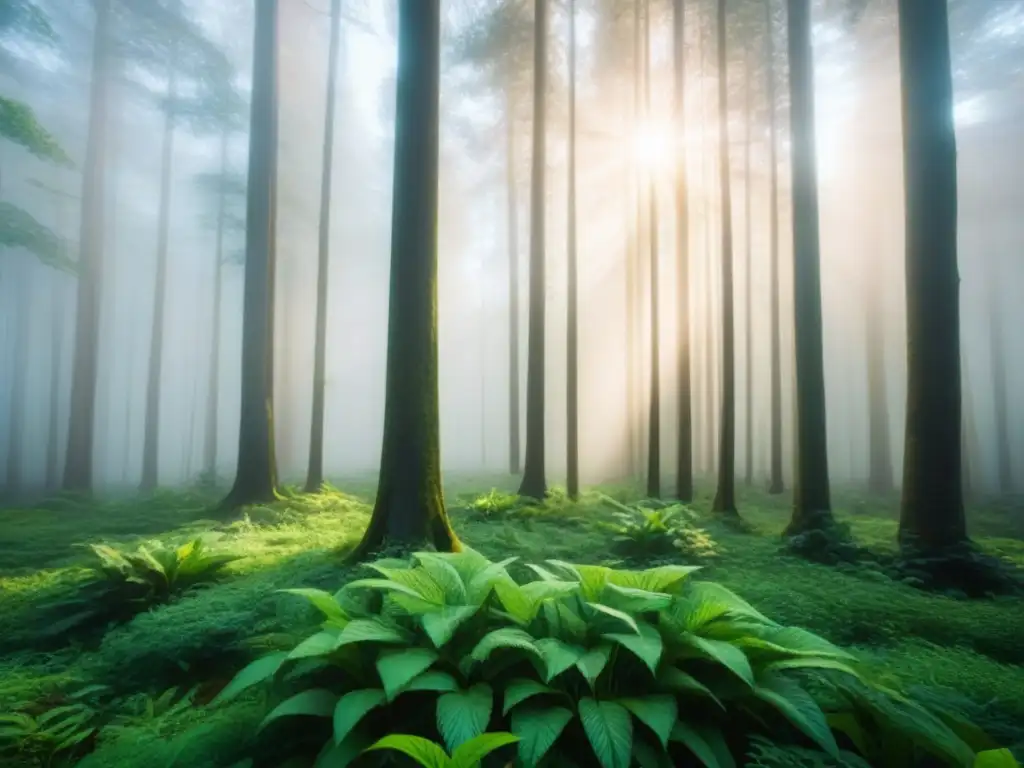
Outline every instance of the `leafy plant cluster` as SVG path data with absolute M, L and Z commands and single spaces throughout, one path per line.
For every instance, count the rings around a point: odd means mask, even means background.
M 602 525 L 613 534 L 613 552 L 627 559 L 648 559 L 673 555 L 682 555 L 690 560 L 699 560 L 716 556 L 717 548 L 714 540 L 706 530 L 696 525 L 697 514 L 682 504 L 659 507 L 629 506 L 604 496 L 603 501 L 614 509 L 614 521 Z
M 914 766 L 926 753 L 951 766 L 973 766 L 977 751 L 995 747 L 974 725 L 948 712 L 933 712 L 897 692 L 873 685 L 857 674 L 851 655 L 810 632 L 777 624 L 721 585 L 688 579 L 697 566 L 665 565 L 644 570 L 625 570 L 555 561 L 526 566 L 531 579 L 518 582 L 508 570 L 516 558 L 493 563 L 472 549 L 454 554 L 418 552 L 409 561 L 381 560 L 369 566 L 376 575 L 351 582 L 333 595 L 313 588 L 285 590 L 310 602 L 322 616 L 320 629 L 291 648 L 271 653 L 246 666 L 216 698 L 218 704 L 269 681 L 274 705 L 260 726 L 257 763 L 271 765 L 303 753 L 320 768 L 382 765 L 380 750 L 399 750 L 426 766 L 468 766 L 466 754 L 486 765 L 554 766 L 599 765 L 603 768 L 737 765 L 760 737 L 858 765 Z M 292 718 L 305 718 L 304 728 L 286 727 Z
M 88 750 L 100 729 L 103 714 L 96 697 L 105 691 L 105 686 L 86 686 L 71 694 L 57 697 L 47 702 L 30 702 L 14 708 L 11 712 L 0 713 L 0 758 L 7 760 L 35 760 L 47 766 L 63 763 L 68 764 Z
M 89 567 L 91 576 L 72 597 L 50 605 L 47 612 L 52 618 L 40 632 L 41 640 L 55 640 L 103 629 L 109 624 L 128 621 L 137 614 L 171 601 L 191 589 L 214 582 L 223 576 L 225 566 L 240 559 L 238 555 L 209 552 L 202 538 L 196 538 L 178 547 L 169 547 L 159 543 L 149 547 L 141 546 L 134 552 L 125 552 L 103 544 L 87 544 L 96 559 Z

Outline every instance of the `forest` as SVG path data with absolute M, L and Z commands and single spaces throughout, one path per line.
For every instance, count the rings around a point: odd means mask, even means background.
M 1024 280 L 1024 154 L 1024 0 L 0 0 L 0 764 L 5 768 L 673 768 L 1014 768 L 1024 764 L 1024 463 Z

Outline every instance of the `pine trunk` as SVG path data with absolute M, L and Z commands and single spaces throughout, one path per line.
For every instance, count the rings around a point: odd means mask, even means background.
M 567 489 L 569 497 L 576 500 L 579 496 L 578 383 L 578 283 L 576 212 L 576 33 L 575 0 L 570 0 L 569 9 L 570 18 L 569 63 L 569 104 L 567 229 L 568 233 L 567 320 Z
M 766 71 L 769 118 L 769 212 L 770 266 L 770 353 L 771 357 L 770 398 L 770 471 L 769 494 L 781 494 L 784 490 L 782 451 L 781 342 L 780 309 L 778 179 L 778 151 L 775 74 L 774 20 L 772 12 L 772 0 L 765 0 L 767 55 Z

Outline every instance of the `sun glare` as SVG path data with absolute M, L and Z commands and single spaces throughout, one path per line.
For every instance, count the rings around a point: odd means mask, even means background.
M 644 122 L 637 128 L 632 137 L 634 161 L 646 168 L 657 167 L 668 162 L 673 149 L 672 135 L 668 125 L 656 122 Z

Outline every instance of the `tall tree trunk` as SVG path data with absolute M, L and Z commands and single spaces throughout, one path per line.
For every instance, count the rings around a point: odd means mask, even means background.
M 972 390 L 968 364 L 966 360 L 962 360 L 961 364 L 962 376 L 962 394 L 963 398 L 962 413 L 962 431 L 961 442 L 963 474 L 963 491 L 965 499 L 969 499 L 977 495 L 981 489 L 978 480 L 978 466 L 979 440 L 973 405 Z
M 649 388 L 647 494 L 650 498 L 661 498 L 661 485 L 660 376 L 659 300 L 659 250 L 656 176 L 652 168 L 648 168 L 649 243 L 650 295 L 651 355 Z M 651 115 L 651 93 L 650 60 L 651 53 L 650 0 L 646 0 L 644 18 L 646 49 L 644 58 L 645 104 L 645 118 L 649 123 Z
M 715 418 L 714 369 L 715 365 L 714 334 L 714 260 L 713 231 L 714 205 L 712 200 L 713 182 L 709 158 L 712 154 L 712 140 L 708 129 L 710 108 L 705 87 L 707 72 L 707 50 L 711 41 L 704 37 L 703 23 L 698 36 L 700 51 L 700 84 L 701 140 L 702 146 L 701 169 L 703 185 L 705 191 L 702 242 L 704 254 L 704 294 L 703 353 L 704 360 L 703 393 L 703 462 L 705 474 L 712 475 L 715 470 Z
M 220 176 L 221 183 L 218 198 L 218 209 L 212 306 L 211 340 L 206 405 L 203 458 L 203 471 L 210 483 L 216 483 L 217 467 L 220 378 L 220 359 L 224 248 L 223 243 L 225 226 L 226 196 L 223 185 L 227 172 L 227 155 L 228 133 L 225 129 L 221 136 L 220 155 L 221 159 Z
M 937 551 L 967 540 L 961 481 L 961 406 L 959 278 L 957 264 L 957 175 L 948 15 L 945 4 L 927 5 L 915 0 L 898 0 L 902 101 L 906 231 L 907 403 L 903 485 L 899 535 L 900 543 Z
M 88 493 L 92 488 L 94 436 L 103 258 L 104 217 L 106 189 L 105 136 L 111 48 L 109 41 L 111 18 L 110 0 L 96 0 L 88 133 L 83 168 L 74 349 L 72 366 L 68 432 L 63 481 L 63 490 Z
M 745 131 L 744 154 L 744 202 L 745 206 L 744 291 L 745 309 L 744 314 L 745 328 L 744 332 L 745 356 L 745 445 L 744 456 L 745 462 L 744 481 L 749 488 L 753 483 L 754 466 L 753 443 L 753 390 L 754 386 L 753 367 L 752 280 L 752 232 L 753 226 L 751 213 L 752 197 L 751 151 L 752 147 L 752 94 L 753 78 L 751 57 L 749 48 L 745 55 L 745 100 L 744 119 Z
M 639 187 L 638 162 L 635 156 L 629 159 L 629 178 L 627 186 L 627 212 L 625 265 L 626 353 L 625 370 L 627 390 L 627 422 L 626 429 L 628 446 L 627 461 L 627 471 L 631 481 L 635 480 L 638 472 L 637 457 L 639 452 L 637 364 L 638 336 L 638 313 L 637 306 L 641 205 Z M 633 110 L 631 116 L 633 137 L 636 142 L 640 124 L 642 60 L 642 49 L 641 4 L 638 0 L 633 7 Z
M 568 236 L 567 251 L 568 265 L 567 288 L 567 493 L 574 500 L 579 498 L 578 394 L 578 282 L 576 212 L 576 9 L 575 0 L 569 0 L 569 103 L 567 232 Z
M 766 87 L 769 116 L 769 207 L 770 271 L 770 354 L 771 358 L 770 395 L 770 471 L 769 494 L 781 494 L 784 489 L 782 457 L 781 337 L 780 312 L 778 177 L 778 153 L 774 32 L 774 19 L 772 11 L 772 0 L 765 0 L 767 57 L 766 68 Z
M 143 492 L 152 492 L 158 486 L 159 462 L 160 403 L 162 383 L 163 348 L 167 278 L 167 266 L 173 151 L 175 130 L 176 62 L 172 55 L 168 89 L 170 101 L 166 108 L 162 151 L 157 250 L 153 313 L 148 364 L 141 481 L 140 488 Z
M 997 457 L 999 492 L 1004 495 L 1012 494 L 1014 487 L 1012 455 L 1009 424 L 1010 418 L 1008 405 L 1005 331 L 998 276 L 994 274 L 989 279 L 989 295 L 987 299 L 989 314 L 991 372 L 993 391 L 993 402 L 997 442 Z
M 693 500 L 693 461 L 691 360 L 689 236 L 690 232 L 688 196 L 685 100 L 685 0 L 673 0 L 673 29 L 674 97 L 673 134 L 683 137 L 675 161 L 675 191 L 677 286 L 677 440 L 676 497 L 686 504 Z
M 308 494 L 318 492 L 323 484 L 323 451 L 326 374 L 326 344 L 327 328 L 331 205 L 337 72 L 340 42 L 341 0 L 332 0 L 331 13 L 331 36 L 329 50 L 320 205 L 315 342 L 310 445 L 305 490 Z
M 24 432 L 27 393 L 28 389 L 28 369 L 33 307 L 31 294 L 35 265 L 22 258 L 20 266 L 24 278 L 15 290 L 14 347 L 12 385 L 9 403 L 9 430 L 7 444 L 6 482 L 8 491 L 16 500 L 24 490 L 23 464 Z
M 735 493 L 735 377 L 733 277 L 733 240 L 731 202 L 731 188 L 728 125 L 728 73 L 726 0 L 718 0 L 718 90 L 720 199 L 722 222 L 721 244 L 722 316 L 722 375 L 718 483 L 712 510 L 722 513 L 736 514 Z
M 796 471 L 793 514 L 785 532 L 792 534 L 829 525 L 832 521 L 829 484 L 821 304 L 819 216 L 816 152 L 814 126 L 815 114 L 810 0 L 788 0 L 792 151 L 792 193 L 794 254 L 794 283 L 796 370 Z
M 547 89 L 547 30 L 548 0 L 535 0 L 533 148 L 531 182 L 531 208 L 527 390 L 526 446 L 524 471 L 519 493 L 527 497 L 544 498 L 547 488 L 545 469 L 545 329 L 546 316 L 545 277 L 545 216 L 546 114 L 545 105 Z
M 876 285 L 867 284 L 865 294 L 867 392 L 868 396 L 869 489 L 872 493 L 887 494 L 893 491 L 893 467 L 892 463 L 885 351 L 884 304 L 882 290 L 885 281 L 881 281 Z
M 437 234 L 439 142 L 440 0 L 401 0 L 399 7 L 399 51 L 393 196 L 391 269 L 385 419 L 380 476 L 376 500 L 369 526 L 356 552 L 359 556 L 374 550 L 387 540 L 418 544 L 429 542 L 444 552 L 460 548 L 445 511 L 441 485 L 438 396 L 437 297 Z
M 519 251 L 515 137 L 515 102 L 512 96 L 512 85 L 510 81 L 506 86 L 506 164 L 509 289 L 509 472 L 515 476 L 521 471 L 520 381 L 520 367 L 519 362 L 520 344 Z
M 278 0 L 256 0 L 253 67 L 253 89 L 251 102 L 247 199 L 246 253 L 243 299 L 241 396 L 238 463 L 234 485 L 222 504 L 226 510 L 249 504 L 271 501 L 275 498 L 276 476 L 273 409 L 273 348 L 276 235 L 276 204 L 278 117 Z
M 65 330 L 64 302 L 66 294 L 62 277 L 58 272 L 51 275 L 51 318 L 49 404 L 49 414 L 46 453 L 46 468 L 45 485 L 48 492 L 59 488 L 60 478 L 59 443 L 61 402 L 62 365 Z M 62 251 L 66 257 L 65 242 L 62 235 Z

